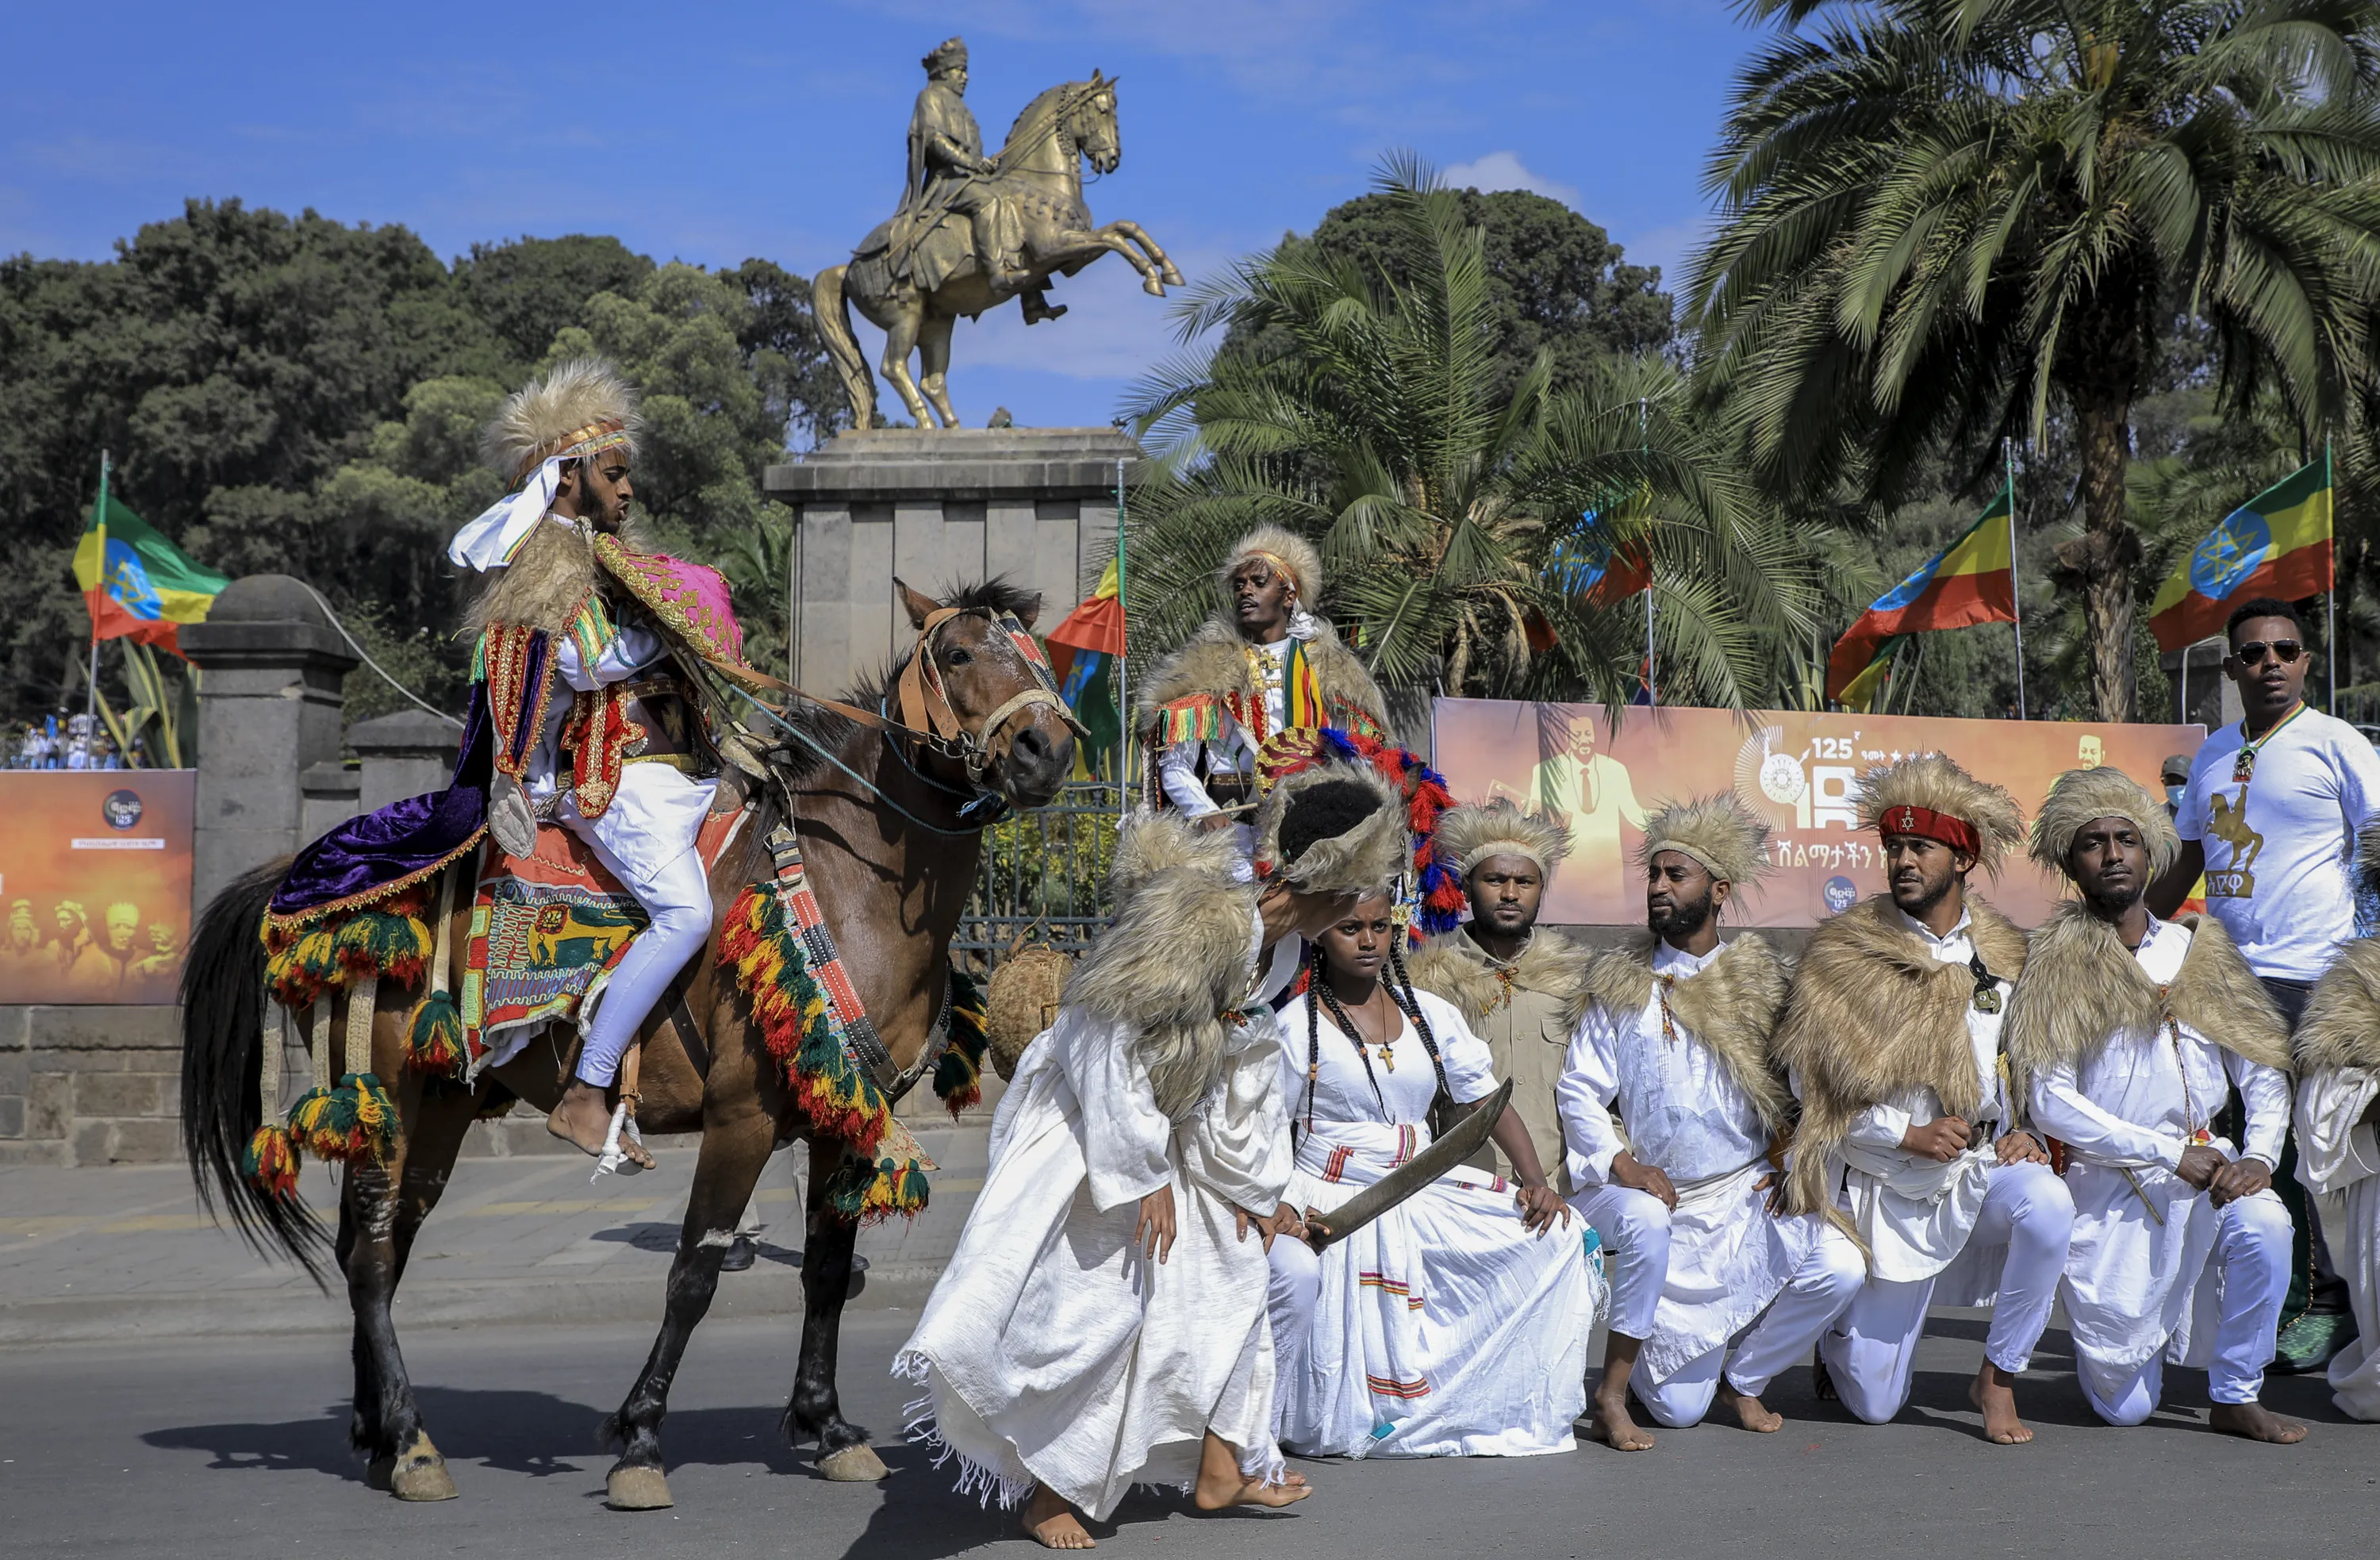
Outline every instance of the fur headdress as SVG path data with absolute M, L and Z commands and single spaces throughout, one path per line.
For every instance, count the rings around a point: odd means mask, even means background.
M 1945 818 L 1964 825 L 1973 837 L 1976 862 L 1996 877 L 2002 854 L 2024 842 L 2024 823 L 2021 810 L 2006 788 L 1978 780 L 1945 755 L 1927 752 L 1871 770 L 1859 783 L 1856 799 L 1861 828 L 1894 833 L 1925 833 L 1925 823 Z M 1904 828 L 1888 815 L 1908 810 L 1919 826 Z
M 2192 936 L 2180 971 L 2165 986 L 2152 981 L 2109 924 L 2078 901 L 2059 903 L 2031 937 L 2028 957 L 2010 1003 L 2003 1033 L 2008 1057 L 2022 1091 L 2038 1073 L 2058 1064 L 2082 1065 L 2119 1030 L 2155 1031 L 2168 1016 L 2252 1063 L 2285 1071 L 2291 1066 L 2289 1027 L 2228 935 L 2211 916 L 2183 915 L 2176 922 Z
M 557 457 L 577 457 L 613 447 L 626 447 L 634 455 L 640 426 L 635 393 L 612 364 L 598 358 L 567 360 L 511 396 L 482 435 L 487 460 L 513 485 L 518 486 L 544 460 Z
M 1548 877 L 1555 864 L 1570 852 L 1567 833 L 1548 819 L 1523 811 L 1510 800 L 1500 798 L 1492 802 L 1457 807 L 1440 815 L 1434 833 L 1439 859 L 1451 862 L 1458 874 L 1465 879 L 1481 861 L 1497 855 L 1517 855 L 1530 859 Z
M 2072 876 L 2067 859 L 2075 836 L 2084 825 L 2100 817 L 2120 817 L 2136 826 L 2149 850 L 2151 879 L 2162 875 L 2180 855 L 2180 841 L 2163 804 L 2118 769 L 2103 767 L 2068 771 L 2056 780 L 2033 825 L 2030 858 L 2045 869 Z
M 1296 891 L 1319 894 L 1369 894 L 1384 890 L 1412 864 L 1404 803 L 1393 786 L 1367 763 L 1320 762 L 1289 775 L 1274 785 L 1257 815 L 1255 864 L 1260 878 L 1281 881 Z M 1314 841 L 1291 863 L 1281 860 L 1283 821 L 1318 786 L 1341 783 L 1359 784 L 1372 794 L 1376 805 L 1356 824 L 1338 835 Z
M 2380 817 L 2376 817 L 2362 825 L 2356 835 L 2353 866 L 2359 887 L 2366 892 L 2380 892 Z
M 1770 826 L 1752 814 L 1732 793 L 1722 793 L 1705 798 L 1667 804 L 1647 817 L 1639 861 L 1647 864 L 1658 851 L 1674 850 L 1696 861 L 1716 878 L 1739 887 L 1755 887 L 1769 870 L 1766 850 Z
M 1231 601 L 1229 583 L 1233 571 L 1252 557 L 1262 557 L 1291 578 L 1296 603 L 1311 610 L 1318 604 L 1325 584 L 1319 551 L 1309 542 L 1277 525 L 1263 525 L 1250 531 L 1233 546 L 1216 574 L 1218 598 L 1227 605 Z
M 1124 1025 L 1147 1057 L 1159 1109 L 1177 1119 L 1203 1099 L 1225 1056 L 1229 1035 L 1224 1016 L 1244 1005 L 1250 990 L 1253 918 L 1258 887 L 1236 881 L 1237 849 L 1231 833 L 1200 831 L 1177 812 L 1135 814 L 1119 835 L 1109 882 L 1116 903 L 1114 919 L 1066 981 L 1062 1001 Z

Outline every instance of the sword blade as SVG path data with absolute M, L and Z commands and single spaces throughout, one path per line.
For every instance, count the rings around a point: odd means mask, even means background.
M 1342 1239 L 1408 1198 L 1463 1161 L 1486 1142 L 1509 1104 L 1514 1083 L 1508 1078 L 1494 1093 L 1474 1105 L 1461 1122 L 1405 1164 L 1396 1167 L 1327 1214 L 1307 1220 L 1308 1240 L 1318 1251 Z

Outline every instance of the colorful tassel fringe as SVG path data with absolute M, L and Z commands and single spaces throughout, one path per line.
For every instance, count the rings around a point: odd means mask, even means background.
M 432 1077 L 461 1080 L 467 1070 L 464 1025 L 458 1004 L 451 993 L 440 992 L 430 993 L 416 1006 L 407 1022 L 407 1068 Z
M 392 1143 L 396 1117 L 395 1105 L 375 1074 L 363 1073 L 344 1075 L 335 1089 L 313 1088 L 290 1108 L 287 1135 L 293 1144 L 327 1162 L 384 1158 Z
M 950 1041 L 935 1068 L 932 1087 L 954 1117 L 979 1102 L 982 1062 L 988 1044 L 988 1011 L 983 983 L 971 975 L 953 968 L 951 974 Z
M 930 1188 L 924 1169 L 915 1159 L 882 1157 L 849 1153 L 828 1177 L 820 1192 L 827 1206 L 843 1218 L 865 1225 L 895 1216 L 912 1216 L 928 1207 Z
M 370 975 L 407 984 L 420 978 L 433 949 L 431 930 L 425 919 L 427 895 L 419 886 L 379 906 L 359 909 L 290 932 L 268 924 L 263 933 L 268 952 L 266 981 L 273 998 L 292 1011 L 307 1006 L 324 991 Z
M 248 1182 L 273 1198 L 292 1196 L 297 1190 L 300 1160 L 288 1132 L 280 1125 L 268 1122 L 257 1128 L 245 1155 L 243 1168 Z

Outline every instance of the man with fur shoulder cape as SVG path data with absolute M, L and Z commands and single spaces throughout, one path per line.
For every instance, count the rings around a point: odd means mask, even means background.
M 925 1386 L 912 1431 L 960 1460 L 960 1489 L 1025 1510 L 1026 1529 L 1047 1548 L 1090 1548 L 1081 1519 L 1104 1520 L 1133 1483 L 1173 1484 L 1206 1510 L 1235 1504 L 1285 1505 L 1308 1493 L 1302 1478 L 1285 1472 L 1273 1434 L 1275 1361 L 1267 1313 L 1268 1256 L 1293 1164 L 1271 998 L 1297 967 L 1284 959 L 1268 979 L 1267 948 L 1323 932 L 1402 868 L 1409 847 L 1396 792 L 1367 768 L 1323 763 L 1281 781 L 1265 799 L 1254 882 L 1227 834 L 1198 829 L 1178 813 L 1139 814 L 1123 833 L 1112 874 L 1117 916 L 1069 980 L 1055 1023 L 1026 1046 L 994 1122 L 989 1172 L 954 1254 L 893 1371 Z
M 460 530 L 449 547 L 450 561 L 487 577 L 468 616 L 479 630 L 471 706 L 452 786 L 346 822 L 300 852 L 268 913 L 273 932 L 423 883 L 492 836 L 508 854 L 529 855 L 540 820 L 571 829 L 648 914 L 583 1021 L 584 1042 L 570 1086 L 548 1122 L 553 1134 L 614 1164 L 651 1165 L 650 1155 L 623 1128 L 632 1113 L 613 1094 L 618 1066 L 650 1009 L 710 935 L 712 901 L 694 846 L 720 773 L 696 668 L 703 666 L 755 690 L 776 686 L 741 662 L 741 636 L 723 579 L 713 570 L 650 550 L 631 518 L 638 415 L 633 392 L 609 363 L 586 358 L 563 362 L 511 396 L 483 435 L 488 457 L 510 484 L 506 495 Z
M 2365 938 L 2348 943 L 2317 984 L 2291 1043 L 2298 1084 L 2295 1120 L 2301 1180 L 2314 1193 L 2344 1204 L 2344 1239 L 2338 1252 L 2359 1335 L 2327 1364 L 2327 1378 L 2338 1410 L 2362 1421 L 2380 1421 L 2380 939 Z M 2359 831 L 2355 864 L 2360 885 L 2366 894 L 2380 890 L 2380 822 Z
M 1464 926 L 1432 940 L 1410 962 L 1412 984 L 1453 1004 L 1489 1050 L 1496 1077 L 1513 1081 L 1512 1103 L 1548 1175 L 1562 1175 L 1563 1140 L 1556 1096 L 1563 1057 L 1585 998 L 1585 953 L 1562 933 L 1536 924 L 1554 864 L 1569 853 L 1567 838 L 1557 824 L 1500 801 L 1455 808 L 1440 815 L 1433 835 L 1441 859 L 1453 862 L 1470 902 L 1471 918 Z M 1501 1150 L 1483 1148 L 1476 1166 L 1517 1182 L 1521 1179 Z
M 2306 1427 L 2271 1414 L 2258 1400 L 2291 1269 L 2292 1218 L 2270 1185 L 2289 1120 L 2289 1030 L 2277 1006 L 2217 920 L 2195 915 L 2160 922 L 2145 907 L 2146 887 L 2180 855 L 2180 840 L 2162 806 L 2119 771 L 2069 771 L 2054 786 L 2033 831 L 2032 858 L 2072 880 L 2082 898 L 2061 903 L 2036 932 L 2008 1017 L 2010 1062 L 2029 1087 L 2034 1120 L 2066 1146 L 2076 1221 L 2061 1296 L 2071 1328 L 2078 1375 L 2092 1408 L 2111 1425 L 2139 1425 L 2157 1408 L 2167 1359 L 2207 1369 L 2212 1429 L 2283 1444 L 2303 1439 Z M 2235 1088 L 2245 1105 L 2243 1144 L 2216 1136 L 2213 1120 Z
M 1720 1397 L 1745 1429 L 1767 1433 L 1784 1423 L 1758 1399 L 1773 1377 L 1799 1361 L 1862 1286 L 1866 1269 L 1856 1245 L 1817 1213 L 1779 1217 L 1767 1205 L 1775 1177 L 1768 1156 L 1791 1103 L 1768 1057 L 1770 1037 L 1784 1006 L 1790 976 L 1780 957 L 1755 934 L 1721 945 L 1718 919 L 1735 889 L 1754 887 L 1765 871 L 1767 829 L 1730 795 L 1663 807 L 1647 818 L 1644 847 L 1649 942 L 1598 957 L 1585 973 L 1586 1008 L 1569 1044 L 1560 1095 L 1573 1204 L 1612 1249 L 1617 1264 L 1604 1370 L 1596 1400 L 1596 1435 L 1618 1450 L 1643 1450 L 1654 1444 L 1627 1412 L 1631 1391 L 1664 1426 L 1695 1425 Z M 1730 1363 L 1729 1343 L 1743 1336 Z
M 1220 610 L 1160 663 L 1142 687 L 1138 721 L 1158 761 L 1150 769 L 1149 807 L 1176 809 L 1206 829 L 1235 826 L 1243 858 L 1254 850 L 1258 754 L 1269 739 L 1288 729 L 1326 726 L 1384 740 L 1390 736 L 1384 700 L 1365 667 L 1316 612 L 1324 585 L 1320 555 L 1311 542 L 1278 526 L 1261 526 L 1240 540 L 1216 573 Z
M 1976 866 L 1991 873 L 2024 828 L 2013 798 L 1938 754 L 1922 754 L 1868 772 L 1858 788 L 1859 820 L 1880 834 L 1889 891 L 1820 925 L 1803 957 L 1775 1050 L 1803 1103 L 1783 1190 L 1787 1212 L 1827 1214 L 1867 1249 L 1869 1278 L 1819 1343 L 1820 1387 L 1867 1423 L 1888 1422 L 1905 1406 L 1929 1302 L 1993 1306 L 1984 1360 L 1970 1392 L 1990 1441 L 2011 1445 L 2033 1438 L 2017 1413 L 2012 1385 L 2047 1323 L 2070 1232 L 2073 1206 L 2040 1140 L 2022 1127 L 2001 1058 L 2002 1008 L 2025 959 L 2024 935 L 1966 886 Z

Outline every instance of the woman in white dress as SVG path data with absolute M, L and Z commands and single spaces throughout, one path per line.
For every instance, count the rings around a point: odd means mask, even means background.
M 1318 1254 L 1304 1239 L 1304 1218 L 1324 1214 L 1429 1144 L 1429 1110 L 1439 1091 L 1465 1105 L 1495 1091 L 1488 1050 L 1450 1003 L 1413 989 L 1404 973 L 1387 896 L 1372 896 L 1313 945 L 1308 993 L 1281 1013 L 1284 1099 L 1290 1107 L 1296 1162 L 1271 1240 L 1269 1303 L 1278 1370 L 1276 1432 L 1282 1445 L 1306 1455 L 1380 1456 L 1531 1455 L 1573 1449 L 1572 1423 L 1583 1409 L 1585 1347 L 1594 1315 L 1582 1243 L 1517 1115 L 1508 1108 L 1493 1134 L 1522 1178 L 1518 1188 L 1486 1172 L 1461 1166 Z

